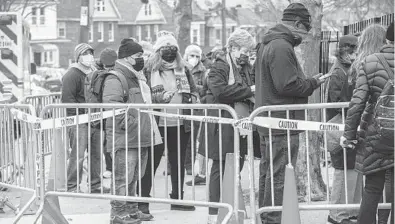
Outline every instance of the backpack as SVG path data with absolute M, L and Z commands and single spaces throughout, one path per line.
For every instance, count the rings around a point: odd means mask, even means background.
M 375 54 L 381 63 L 384 67 L 389 76 L 389 78 L 382 91 L 377 101 L 374 111 L 374 121 L 375 127 L 382 140 L 390 140 L 392 143 L 394 139 L 394 79 L 394 71 L 390 68 L 388 63 L 385 59 L 382 54 Z
M 89 81 L 87 92 L 87 103 L 103 103 L 103 92 L 105 80 L 109 75 L 114 75 L 120 80 L 123 90 L 123 101 L 125 104 L 128 100 L 129 96 L 128 92 L 129 92 L 128 84 L 126 79 L 124 75 L 116 71 L 112 70 L 97 70 L 92 73 L 92 74 Z M 95 121 L 90 124 L 95 127 L 100 127 L 100 119 L 99 121 Z M 99 112 L 102 110 L 99 108 L 93 108 L 95 109 L 91 109 L 91 113 Z M 105 119 L 103 122 L 103 126 L 105 126 Z

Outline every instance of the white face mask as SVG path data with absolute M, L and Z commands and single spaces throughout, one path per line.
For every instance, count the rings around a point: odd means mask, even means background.
M 194 58 L 190 58 L 188 61 L 189 64 L 194 67 L 198 64 L 199 61 L 198 60 L 196 57 L 192 57 Z
M 85 66 L 88 67 L 92 66 L 94 62 L 94 58 L 93 55 L 89 54 L 85 55 L 81 55 L 80 58 L 80 63 Z

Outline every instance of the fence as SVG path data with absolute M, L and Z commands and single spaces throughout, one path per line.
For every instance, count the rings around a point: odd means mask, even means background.
M 235 111 L 231 107 L 224 105 L 195 105 L 191 104 L 175 105 L 165 105 L 155 104 L 151 105 L 89 104 L 61 104 L 46 106 L 41 112 L 40 116 L 43 120 L 36 127 L 43 139 L 40 153 L 42 161 L 40 169 L 42 183 L 46 183 L 46 189 L 42 188 L 40 194 L 44 197 L 38 215 L 43 214 L 43 219 L 47 221 L 53 219 L 60 223 L 65 219 L 58 208 L 51 208 L 51 214 L 45 212 L 47 204 L 59 203 L 55 196 L 94 198 L 152 203 L 163 203 L 175 205 L 192 205 L 210 207 L 210 209 L 220 209 L 219 218 L 222 223 L 227 223 L 233 213 L 236 220 L 240 219 L 238 209 L 234 212 L 232 206 L 239 208 L 239 193 L 237 187 L 231 190 L 234 201 L 226 203 L 208 202 L 209 189 L 207 184 L 205 191 L 206 198 L 202 201 L 198 201 L 194 183 L 187 196 L 192 199 L 182 201 L 183 190 L 184 168 L 180 165 L 184 155 L 187 141 L 194 138 L 196 130 L 204 141 L 200 143 L 204 149 L 204 154 L 208 155 L 209 141 L 211 146 L 213 140 L 209 133 L 213 126 L 218 127 L 219 131 L 218 142 L 220 161 L 225 160 L 222 154 L 223 150 L 227 150 L 223 144 L 222 130 L 230 127 L 237 118 Z M 107 140 L 107 150 L 111 151 L 113 173 L 111 186 L 119 186 L 118 179 L 115 174 L 125 159 L 132 155 L 139 158 L 134 167 L 137 167 L 137 177 L 128 175 L 132 171 L 127 167 L 121 171 L 126 173 L 122 181 L 129 183 L 147 176 L 147 171 L 144 175 L 144 156 L 149 158 L 147 166 L 151 172 L 148 179 L 142 180 L 137 184 L 138 194 L 144 197 L 133 197 L 133 186 L 126 184 L 126 189 L 113 188 L 109 195 L 102 195 L 106 190 L 102 175 L 98 178 L 93 171 L 99 169 L 99 174 L 103 174 L 104 168 L 101 162 L 96 168 L 92 165 L 98 164 L 97 160 L 102 161 L 105 148 L 104 144 L 94 145 L 95 141 L 101 143 Z M 227 187 L 240 186 L 239 175 L 239 150 L 230 150 L 234 152 L 233 164 L 218 163 L 219 167 L 219 176 L 217 186 L 219 197 Z M 154 171 L 159 163 L 162 155 L 156 153 L 159 149 L 156 145 L 161 139 L 155 138 L 159 135 L 158 130 L 163 138 L 165 165 L 169 159 L 172 169 L 172 194 L 168 197 L 168 176 L 165 175 L 164 191 L 156 193 L 156 185 L 163 189 L 163 185 L 156 183 Z M 48 142 L 51 144 L 52 152 L 49 178 L 45 174 L 47 161 L 44 157 Z M 78 152 L 87 145 L 87 175 L 82 177 L 82 161 L 78 163 L 84 155 Z M 224 170 L 233 168 L 232 183 L 223 184 Z M 66 108 L 75 108 L 78 116 L 66 117 L 66 118 L 58 116 L 65 113 Z M 70 137 L 71 142 L 74 141 L 69 157 L 65 152 L 69 150 L 66 142 L 66 133 L 79 137 Z M 43 135 L 45 130 L 53 130 L 54 136 L 51 143 L 46 141 Z M 152 198 L 142 198 L 150 195 L 144 195 L 144 190 L 151 189 L 150 186 L 145 185 L 145 181 L 152 181 Z M 155 121 L 154 116 L 161 121 L 164 126 L 155 131 L 152 125 Z M 183 133 L 188 120 L 192 121 L 190 136 Z M 116 119 L 106 119 L 106 138 L 101 130 L 104 126 L 102 119 L 116 116 Z M 120 148 L 132 148 L 138 148 L 134 151 L 128 150 L 118 156 Z M 239 149 L 239 138 L 234 138 L 233 145 L 235 149 Z M 193 158 L 196 146 L 192 140 L 190 149 Z M 209 177 L 208 172 L 208 156 L 205 156 L 206 168 L 206 177 Z M 233 128 L 233 136 L 239 136 L 238 128 Z M 125 131 L 124 135 L 119 135 L 120 125 Z M 47 120 L 47 114 L 57 115 Z M 87 179 L 86 183 L 80 185 L 81 179 Z M 115 196 L 123 194 L 119 191 L 127 192 L 125 196 Z M 87 111 L 86 115 L 78 114 L 82 111 Z M 122 121 L 125 115 L 126 113 L 129 118 Z M 99 155 L 92 154 L 99 149 Z M 162 108 L 163 112 L 153 111 Z M 100 186 L 93 187 L 94 182 Z M 75 177 L 69 177 L 73 172 Z M 87 142 L 80 143 L 86 138 Z M 224 213 L 221 209 L 229 210 Z M 151 122 L 147 126 L 147 119 Z M 165 198 L 161 198 L 164 192 Z M 127 139 L 122 144 L 123 139 Z M 229 193 L 229 189 L 225 190 Z
M 270 194 L 271 198 L 269 200 L 271 205 L 267 205 L 267 200 L 263 203 L 266 203 L 264 207 L 257 209 L 254 203 L 251 204 L 251 212 L 257 216 L 263 213 L 282 210 L 283 206 L 274 206 L 279 202 L 274 199 L 282 196 L 275 196 L 273 180 L 275 174 L 278 179 L 279 172 L 274 174 L 273 161 L 274 155 L 273 146 L 274 132 L 277 130 L 282 130 L 286 132 L 286 139 L 282 141 L 287 142 L 288 160 L 295 159 L 291 152 L 295 146 L 292 146 L 291 131 L 301 131 L 305 132 L 305 140 L 307 171 L 307 204 L 299 204 L 299 210 L 319 210 L 342 209 L 357 209 L 361 205 L 356 201 L 349 203 L 347 189 L 349 188 L 346 180 L 344 185 L 346 202 L 345 204 L 331 204 L 329 195 L 330 191 L 329 169 L 327 165 L 325 168 L 326 199 L 324 204 L 312 204 L 312 187 L 311 174 L 312 168 L 322 171 L 320 167 L 312 167 L 312 159 L 317 158 L 317 151 L 313 152 L 310 150 L 320 150 L 311 145 L 311 137 L 314 133 L 318 135 L 323 134 L 324 147 L 325 153 L 325 161 L 328 162 L 328 144 L 332 141 L 328 141 L 328 134 L 331 133 L 331 140 L 334 141 L 333 132 L 340 138 L 341 131 L 344 130 L 344 125 L 335 123 L 319 122 L 311 122 L 312 120 L 308 119 L 314 111 L 323 111 L 324 120 L 326 119 L 327 110 L 332 109 L 340 109 L 342 112 L 342 123 L 344 124 L 345 116 L 345 110 L 348 106 L 348 103 L 328 103 L 326 104 L 290 105 L 281 105 L 261 107 L 255 110 L 250 117 L 250 121 L 255 125 L 267 128 L 268 132 L 268 138 L 266 138 L 266 147 L 269 147 L 269 158 L 266 162 L 270 171 L 270 182 L 266 176 L 266 184 L 271 183 Z M 289 115 L 296 111 L 303 112 L 306 121 L 296 120 Z M 248 144 L 248 153 L 249 161 L 253 159 L 252 137 L 250 134 Z M 255 172 L 250 172 L 250 178 L 251 182 L 250 186 L 255 186 Z M 286 119 L 280 119 L 271 116 L 278 112 L 282 112 Z M 255 201 L 254 187 L 251 187 L 250 197 L 250 201 Z M 379 204 L 379 208 L 384 209 L 391 208 L 389 203 Z M 343 166 L 347 168 L 347 163 L 346 156 L 344 156 Z M 347 169 L 344 169 L 344 178 L 347 180 Z M 255 169 L 250 163 L 250 171 Z M 347 152 L 343 149 L 343 156 Z M 253 219 L 253 224 L 257 221 Z M 311 155 L 315 153 L 315 157 Z M 262 114 L 266 117 L 261 117 Z M 298 143 L 297 148 L 300 148 Z
M 36 161 L 36 150 L 37 152 L 36 144 L 37 140 L 31 124 L 26 122 L 27 116 L 21 116 L 20 110 L 26 114 L 31 115 L 35 114 L 34 108 L 30 105 L 8 105 L 0 104 L 0 187 L 4 190 L 10 188 L 22 193 L 20 200 L 19 206 L 15 207 L 8 199 L 6 192 L 0 193 L 0 207 L 9 206 L 17 215 L 13 223 L 15 223 L 21 218 L 23 214 L 34 213 L 36 212 L 34 207 L 36 204 L 34 203 L 37 198 L 36 191 L 39 186 L 40 181 L 37 176 L 38 166 L 38 161 Z
M 365 20 L 352 24 L 345 26 L 344 27 L 344 35 L 352 34 L 356 35 L 360 35 L 360 34 L 365 28 L 371 24 L 376 23 L 380 24 L 386 27 L 388 27 L 392 21 L 393 23 L 394 21 L 394 13 L 390 14 L 388 14 L 380 17 L 370 18 L 372 19 Z

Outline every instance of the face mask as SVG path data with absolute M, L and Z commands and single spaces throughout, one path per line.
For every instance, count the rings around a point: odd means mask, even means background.
M 164 61 L 165 59 L 165 61 L 170 63 L 174 61 L 175 60 L 177 55 L 177 51 L 175 51 L 170 49 L 166 49 L 162 51 L 162 56 L 161 56 Z
M 244 54 L 240 54 L 240 57 L 236 59 L 236 63 L 240 65 L 244 65 L 249 63 L 249 56 L 248 56 Z
M 193 67 L 195 67 L 198 63 L 199 62 L 197 58 L 193 57 L 195 58 L 190 58 L 188 61 L 189 64 Z
M 356 53 L 351 53 L 353 54 L 349 54 L 349 57 L 352 63 L 356 58 L 357 57 Z
M 135 70 L 137 71 L 141 71 L 144 67 L 144 58 L 140 57 L 138 58 L 134 58 L 134 59 L 136 63 L 135 65 L 132 65 Z
M 85 66 L 88 67 L 92 66 L 94 62 L 94 58 L 93 55 L 89 54 L 87 55 L 81 55 L 80 58 L 80 63 Z

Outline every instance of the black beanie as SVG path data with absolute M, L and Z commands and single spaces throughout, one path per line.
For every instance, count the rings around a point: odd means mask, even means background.
M 303 21 L 309 21 L 310 23 L 310 19 L 311 17 L 309 12 L 307 9 L 303 4 L 299 3 L 291 3 L 284 11 L 282 20 L 285 21 L 292 21 L 296 20 L 296 17 L 301 17 L 299 18 Z
M 394 41 L 394 22 L 392 22 L 387 29 L 386 35 L 386 39 L 390 41 Z
M 121 42 L 121 44 L 118 51 L 118 59 L 120 59 L 125 58 L 140 52 L 143 53 L 143 51 L 142 46 L 138 44 L 138 43 L 131 39 L 123 39 Z

